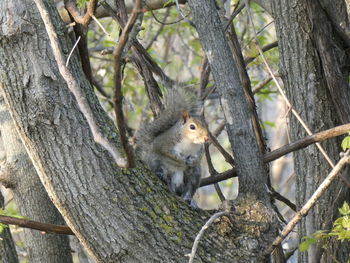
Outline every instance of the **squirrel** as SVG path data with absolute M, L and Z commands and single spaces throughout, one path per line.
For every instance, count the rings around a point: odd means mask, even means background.
M 180 196 L 193 207 L 197 208 L 196 204 L 192 198 L 199 186 L 201 173 L 200 161 L 204 151 L 204 143 L 209 140 L 208 130 L 199 117 L 189 114 L 193 104 L 189 102 L 188 97 L 176 90 L 170 90 L 165 99 L 164 110 L 152 122 L 142 124 L 136 135 L 136 144 L 141 153 L 141 158 L 157 176 L 167 184 L 170 190 Z

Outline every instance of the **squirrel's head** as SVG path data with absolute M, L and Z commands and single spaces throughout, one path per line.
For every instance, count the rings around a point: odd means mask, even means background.
M 182 120 L 183 128 L 182 133 L 183 137 L 190 141 L 191 143 L 198 144 L 202 144 L 208 141 L 209 140 L 209 136 L 207 128 L 205 126 L 199 119 L 191 117 L 188 111 L 183 111 L 182 114 Z

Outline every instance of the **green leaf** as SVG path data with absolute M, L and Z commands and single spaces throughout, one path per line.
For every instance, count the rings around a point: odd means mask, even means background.
M 343 150 L 343 151 L 347 151 L 345 150 L 350 149 L 350 136 L 348 136 L 344 138 L 341 144 L 341 146 Z
M 313 235 L 313 237 L 317 240 L 324 239 L 329 237 L 328 232 L 327 230 L 318 230 L 320 231 L 316 231 Z
M 343 217 L 339 217 L 341 218 L 337 218 L 334 222 L 333 224 L 335 226 L 333 227 L 340 226 L 342 225 Z
M 8 227 L 8 225 L 0 223 L 0 233 L 2 233 L 4 229 Z
M 304 241 L 299 244 L 299 248 L 300 252 L 304 252 L 308 250 L 310 246 L 311 245 L 315 243 L 316 243 L 317 240 L 314 238 L 307 236 L 306 236 L 301 239 L 304 240 Z
M 342 225 L 345 229 L 350 229 L 350 218 L 347 216 L 345 216 L 343 220 Z
M 347 215 L 350 215 L 350 208 L 348 204 L 346 203 L 348 202 L 344 202 L 343 206 L 340 208 L 339 209 L 340 214 L 345 215 L 343 216 Z

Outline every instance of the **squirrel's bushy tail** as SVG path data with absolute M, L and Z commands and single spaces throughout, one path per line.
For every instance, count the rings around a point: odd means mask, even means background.
M 193 104 L 191 101 L 191 96 L 184 91 L 180 90 L 172 89 L 165 94 L 164 104 L 164 108 L 159 115 L 152 122 L 146 123 L 142 123 L 140 128 L 136 135 L 136 143 L 138 147 L 142 152 L 147 151 L 156 137 L 165 131 L 171 128 L 181 117 L 182 111 L 190 111 Z

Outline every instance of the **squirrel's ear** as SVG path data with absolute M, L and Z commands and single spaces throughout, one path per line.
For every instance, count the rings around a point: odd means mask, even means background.
M 187 111 L 182 111 L 182 115 L 183 123 L 187 123 L 186 122 L 190 117 L 189 112 Z

